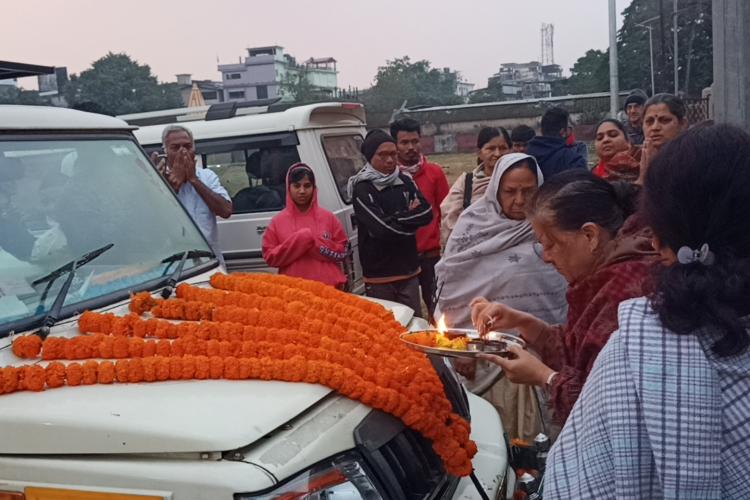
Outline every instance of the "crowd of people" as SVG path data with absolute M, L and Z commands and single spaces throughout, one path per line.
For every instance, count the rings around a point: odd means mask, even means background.
M 360 147 L 367 164 L 347 182 L 358 229 L 359 256 L 367 295 L 407 305 L 433 323 L 440 316 L 452 327 L 517 332 L 528 348 L 510 347 L 511 357 L 482 355 L 484 362 L 499 366 L 506 376 L 485 395 L 500 411 L 510 436 L 527 438 L 537 431 L 529 423 L 536 389 L 545 394 L 551 422 L 563 428 L 550 454 L 544 498 L 622 497 L 635 498 L 749 498 L 750 436 L 750 223 L 744 212 L 750 205 L 750 135 L 732 126 L 703 123 L 688 129 L 686 106 L 677 96 L 634 91 L 624 100 L 624 122 L 608 117 L 595 126 L 593 144 L 599 162 L 590 171 L 586 144 L 575 140 L 569 114 L 562 108 L 549 108 L 542 117 L 539 136 L 532 127 L 483 127 L 477 134 L 477 164 L 449 186 L 444 170 L 421 153 L 421 124 L 407 117 L 393 122 L 388 133 L 378 129 L 369 132 Z M 318 205 L 314 169 L 298 162 L 287 171 L 287 206 L 273 220 L 263 238 L 263 258 L 282 273 L 313 279 L 341 288 L 345 281 L 340 262 L 347 256 L 347 237 L 337 217 Z M 160 166 L 200 226 L 214 243 L 215 225 L 200 223 L 207 213 L 228 217 L 227 197 L 212 177 L 198 175 L 189 159 L 192 140 L 183 126 L 166 130 L 164 141 L 171 167 Z

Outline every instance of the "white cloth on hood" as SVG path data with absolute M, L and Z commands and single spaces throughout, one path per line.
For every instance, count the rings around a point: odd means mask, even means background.
M 500 158 L 495 166 L 488 186 L 483 197 L 472 204 L 462 213 L 447 243 L 443 257 L 436 266 L 438 302 L 435 317 L 445 314 L 446 325 L 458 328 L 472 328 L 469 304 L 474 297 L 482 296 L 493 302 L 499 302 L 519 310 L 527 312 L 551 324 L 564 322 L 567 311 L 566 291 L 567 284 L 561 275 L 550 265 L 543 262 L 533 249 L 536 238 L 528 221 L 510 219 L 503 212 L 497 197 L 502 176 L 514 165 L 523 160 L 530 162 L 535 166 L 539 186 L 543 181 L 543 174 L 532 156 L 521 153 L 511 153 Z

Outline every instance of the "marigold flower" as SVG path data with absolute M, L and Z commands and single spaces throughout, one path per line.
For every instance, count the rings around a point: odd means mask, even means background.
M 97 373 L 98 377 L 98 384 L 110 384 L 114 382 L 115 378 L 115 365 L 110 361 L 104 361 L 99 364 Z
M 87 360 L 83 365 L 83 370 L 82 385 L 91 385 L 97 383 L 98 379 L 98 373 L 99 363 L 94 360 Z
M 30 334 L 17 337 L 13 340 L 12 347 L 12 351 L 17 357 L 25 359 L 32 359 L 38 357 L 42 347 L 42 340 L 37 334 Z
M 66 368 L 64 364 L 60 362 L 54 361 L 49 363 L 45 369 L 46 375 L 46 383 L 49 388 L 56 388 L 65 385 L 66 372 Z
M 77 386 L 81 384 L 83 376 L 83 370 L 80 364 L 76 362 L 66 365 L 66 377 L 67 385 L 72 386 Z

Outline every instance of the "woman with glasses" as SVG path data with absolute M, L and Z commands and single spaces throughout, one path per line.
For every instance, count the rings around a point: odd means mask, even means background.
M 543 176 L 534 158 L 524 153 L 511 153 L 500 158 L 493 167 L 489 183 L 483 196 L 462 213 L 447 243 L 443 257 L 436 266 L 438 297 L 435 318 L 444 315 L 445 324 L 455 328 L 472 328 L 471 317 L 467 304 L 475 297 L 482 296 L 491 301 L 502 302 L 513 308 L 532 314 L 550 323 L 558 323 L 564 320 L 567 308 L 565 294 L 567 285 L 563 277 L 550 265 L 542 261 L 534 250 L 535 235 L 525 213 L 528 203 L 543 183 Z M 486 397 L 501 413 L 505 429 L 512 437 L 533 438 L 539 431 L 539 419 L 532 388 L 501 381 L 490 388 Z M 463 374 L 471 379 L 471 370 L 462 370 Z M 477 381 L 483 377 L 473 377 Z
M 595 359 L 613 331 L 617 330 L 617 311 L 620 301 L 644 295 L 642 286 L 656 257 L 648 236 L 621 231 L 626 221 L 635 211 L 635 187 L 624 183 L 610 183 L 585 170 L 572 170 L 556 175 L 540 187 L 529 208 L 529 219 L 539 242 L 538 249 L 545 262 L 551 263 L 568 282 L 567 300 L 568 306 L 567 320 L 564 325 L 554 325 L 532 314 L 480 297 L 472 302 L 472 320 L 481 332 L 491 330 L 514 330 L 521 334 L 528 346 L 541 355 L 539 359 L 526 350 L 511 348 L 513 359 L 487 355 L 483 358 L 502 367 L 509 381 L 545 387 L 549 392 L 551 409 L 556 423 L 563 424 L 577 399 Z

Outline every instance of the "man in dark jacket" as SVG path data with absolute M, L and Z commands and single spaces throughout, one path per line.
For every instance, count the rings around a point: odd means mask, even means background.
M 627 119 L 624 124 L 625 130 L 631 143 L 635 145 L 642 145 L 644 141 L 643 124 L 643 106 L 648 98 L 645 92 L 640 89 L 635 89 L 629 93 L 624 102 L 623 109 L 627 115 Z
M 363 271 L 367 296 L 398 302 L 412 308 L 417 316 L 422 316 L 418 277 L 420 269 L 416 238 L 417 229 L 430 223 L 433 216 L 431 207 L 410 177 L 398 170 L 398 153 L 394 139 L 381 130 L 374 130 L 367 134 L 361 149 L 368 163 L 349 180 L 348 190 L 353 203 L 358 229 L 359 256 Z
M 546 180 L 563 171 L 575 168 L 588 168 L 586 159 L 575 145 L 571 146 L 567 143 L 571 132 L 568 112 L 561 108 L 553 107 L 546 111 L 542 117 L 541 124 L 541 136 L 534 137 L 528 144 L 527 153 L 535 157 Z

